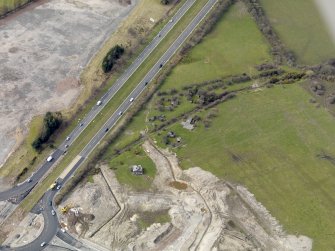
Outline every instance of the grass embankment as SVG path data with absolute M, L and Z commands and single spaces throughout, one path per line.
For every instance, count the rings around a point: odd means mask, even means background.
M 175 10 L 172 5 L 165 6 L 154 0 L 143 0 L 137 5 L 131 13 L 120 25 L 116 32 L 111 37 L 102 47 L 92 59 L 81 75 L 80 80 L 81 84 L 85 87 L 73 106 L 68 110 L 62 112 L 66 125 L 58 132 L 52 138 L 56 145 L 63 141 L 66 137 L 77 125 L 76 121 L 84 117 L 87 112 L 91 109 L 99 98 L 113 83 L 120 75 L 122 71 L 121 67 L 115 70 L 107 83 L 107 75 L 103 73 L 101 67 L 102 60 L 110 48 L 117 44 L 122 44 L 127 47 L 127 51 L 131 51 L 137 55 L 146 44 L 140 44 L 140 40 L 143 42 L 147 41 L 156 34 L 162 25 L 161 19 L 165 17 L 170 12 Z M 38 134 L 39 130 L 42 126 L 42 116 L 38 116 L 33 119 L 29 126 L 29 130 L 26 138 L 16 151 L 13 153 L 0 170 L 0 175 L 9 179 L 13 179 L 26 167 L 30 168 L 27 174 L 22 177 L 21 181 L 25 178 L 44 161 L 52 149 L 46 149 L 41 154 L 37 154 L 31 146 L 31 144 Z M 157 23 L 151 23 L 148 17 L 153 17 Z M 36 157 L 33 165 L 28 164 Z M 131 64 L 131 59 L 129 62 L 124 64 Z M 72 122 L 68 121 L 72 118 Z M 143 39 L 148 37 L 148 40 Z
M 263 7 L 271 23 L 278 34 L 283 41 L 295 54 L 300 64 L 318 64 L 325 60 L 329 59 L 330 55 L 335 55 L 335 47 L 317 8 L 313 0 L 280 0 L 282 1 L 274 0 L 259 0 Z
M 125 153 L 118 156 L 112 159 L 108 162 L 110 166 L 115 172 L 117 178 L 120 183 L 125 184 L 130 187 L 138 191 L 149 189 L 150 187 L 156 172 L 155 166 L 151 159 L 148 157 L 140 146 L 137 146 L 130 151 L 126 151 Z M 130 168 L 134 165 L 141 165 L 144 170 L 144 175 L 137 176 L 131 173 Z
M 9 12 L 14 10 L 19 7 L 27 3 L 33 1 L 31 0 L 1 0 L 0 3 L 0 16 L 1 16 Z
M 139 82 L 167 49 L 171 44 L 179 35 L 180 33 L 188 24 L 199 11 L 207 1 L 202 0 L 195 3 L 178 23 L 170 32 L 160 44 L 131 77 L 112 100 L 105 106 L 101 113 L 84 131 L 76 140 L 70 148 L 65 156 L 53 171 L 33 193 L 29 194 L 23 203 L 23 207 L 28 210 L 33 207 L 49 186 L 62 172 L 70 163 L 81 151 L 84 147 L 102 126 L 105 122 L 114 112 L 124 99 L 128 96 L 131 91 Z

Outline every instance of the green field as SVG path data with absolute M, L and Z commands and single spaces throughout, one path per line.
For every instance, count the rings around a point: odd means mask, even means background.
M 316 108 L 315 104 L 309 103 L 310 95 L 297 84 L 284 87 L 276 87 L 257 92 L 251 92 L 240 95 L 234 99 L 218 106 L 219 116 L 214 119 L 210 128 L 206 129 L 202 126 L 190 132 L 182 128 L 180 124 L 176 124 L 168 129 L 176 132 L 183 140 L 187 147 L 178 148 L 176 152 L 181 161 L 181 166 L 185 168 L 199 166 L 226 180 L 238 182 L 247 186 L 256 197 L 280 222 L 291 233 L 303 234 L 313 238 L 315 250 L 330 250 L 335 247 L 335 242 L 333 236 L 335 232 L 335 195 L 334 191 L 335 183 L 335 164 L 330 161 L 317 157 L 318 153 L 335 157 L 335 120 L 324 108 Z
M 298 59 L 298 63 L 307 64 L 317 64 L 335 55 L 335 45 L 333 43 L 320 14 L 313 0 L 260 0 L 261 3 L 265 11 L 273 26 L 278 33 L 283 42 L 294 52 Z
M 258 29 L 256 24 L 248 13 L 243 4 L 239 2 L 225 13 L 210 34 L 205 37 L 202 42 L 193 49 L 189 55 L 185 58 L 181 64 L 174 68 L 171 75 L 167 79 L 164 84 L 163 89 L 167 89 L 184 85 L 196 82 L 200 82 L 221 77 L 243 73 L 251 73 L 255 72 L 254 65 L 272 61 L 269 55 L 269 46 Z
M 253 66 L 259 64 L 272 61 L 269 52 L 269 47 L 262 35 L 257 28 L 251 17 L 246 11 L 243 4 L 238 3 L 229 9 L 219 21 L 212 31 L 204 38 L 202 42 L 192 49 L 186 58 L 172 70 L 172 72 L 161 87 L 161 91 L 177 88 L 179 89 L 183 86 L 203 81 L 246 72 L 251 73 L 255 71 Z M 109 151 L 123 147 L 139 136 L 140 132 L 151 126 L 145 123 L 150 116 L 161 114 L 155 108 L 156 97 L 146 106 L 146 108 L 133 118 L 132 122 L 127 127 L 125 132 L 110 146 Z M 184 102 L 175 112 L 164 112 L 168 120 L 174 116 L 191 109 L 193 106 Z M 210 57 L 210 62 L 205 61 Z
M 108 154 L 105 158 L 108 162 L 110 167 L 114 170 L 117 178 L 120 183 L 125 184 L 130 187 L 137 191 L 142 190 L 149 189 L 150 187 L 156 172 L 156 169 L 154 164 L 148 156 L 143 151 L 139 145 L 130 151 L 128 151 L 118 156 L 111 159 L 108 158 Z M 129 168 L 133 165 L 141 165 L 144 170 L 144 175 L 138 176 L 132 174 Z
M 33 0 L 1 0 L 0 3 L 0 16 L 19 7 Z

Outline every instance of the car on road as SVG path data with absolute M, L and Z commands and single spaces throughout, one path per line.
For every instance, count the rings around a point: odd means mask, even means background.
M 32 182 L 32 179 L 30 178 L 29 177 L 27 181 L 28 183 Z
M 70 140 L 70 136 L 69 135 L 66 139 L 66 141 L 69 141 Z
M 55 188 L 58 190 L 60 190 L 61 186 L 62 185 L 59 185 Z
M 117 114 L 120 116 L 124 113 L 121 111 Z
M 39 245 L 42 247 L 44 247 L 46 244 L 46 242 L 43 242 Z
M 99 106 L 103 103 L 102 102 L 100 99 L 99 102 L 98 100 L 96 105 Z
M 47 159 L 48 162 L 51 162 L 53 160 L 53 156 L 51 154 Z
M 51 210 L 51 213 L 54 217 L 55 215 L 56 214 L 54 210 Z
M 145 82 L 144 86 L 145 84 L 145 87 L 148 83 L 149 82 Z
M 106 127 L 105 132 L 108 132 L 109 128 L 107 128 Z
M 170 18 L 169 23 L 172 23 L 173 21 L 173 19 L 171 19 Z
M 83 125 L 83 123 L 80 123 L 80 127 L 84 126 Z
M 130 98 L 130 100 L 128 101 L 133 102 L 134 98 Z
M 64 233 L 67 231 L 63 228 L 59 229 Z
M 52 201 L 50 200 L 48 204 L 50 205 L 48 206 L 52 206 Z
M 70 146 L 67 144 L 66 143 L 65 148 L 68 148 Z
M 162 68 L 163 64 L 161 64 L 160 63 L 159 68 Z

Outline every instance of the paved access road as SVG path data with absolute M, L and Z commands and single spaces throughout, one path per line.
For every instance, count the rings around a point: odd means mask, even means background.
M 94 106 L 88 114 L 79 122 L 77 127 L 69 134 L 69 140 L 65 140 L 51 155 L 53 156 L 53 160 L 50 162 L 45 161 L 31 177 L 31 182 L 27 181 L 6 191 L 0 192 L 0 201 L 4 201 L 13 197 L 17 197 L 31 190 L 41 179 L 46 173 L 61 156 L 67 150 L 66 146 L 70 147 L 76 139 L 101 111 L 103 108 L 122 87 L 125 83 L 152 52 L 174 26 L 183 16 L 194 3 L 196 0 L 187 0 L 183 6 L 179 9 L 171 20 L 174 22 L 169 22 L 163 27 L 158 36 L 155 37 L 130 66 L 104 95 L 100 99 L 102 102 L 100 106 Z
M 65 183 L 76 169 L 80 166 L 82 162 L 98 144 L 107 133 L 106 128 L 110 129 L 114 126 L 125 111 L 131 106 L 133 102 L 145 89 L 150 81 L 155 77 L 162 67 L 174 54 L 196 27 L 211 9 L 218 0 L 209 0 L 197 15 L 179 36 L 163 55 L 149 71 L 139 84 L 135 87 L 131 93 L 117 109 L 104 125 L 85 147 L 80 154 L 81 158 L 74 166 L 61 183 Z M 50 242 L 56 234 L 58 230 L 58 222 L 57 217 L 51 214 L 51 208 L 48 204 L 56 194 L 57 190 L 48 190 L 45 194 L 42 200 L 42 204 L 45 209 L 43 211 L 43 215 L 46 223 L 40 236 L 35 240 L 29 244 L 15 249 L 16 250 L 20 250 L 37 251 L 45 248 L 39 245 L 43 242 Z M 153 42 L 159 40 L 167 34 L 162 32 L 166 32 L 167 27 L 172 26 L 175 21 L 177 20 L 175 15 L 172 22 L 170 22 L 163 28 L 159 36 L 154 38 Z M 119 88 L 114 90 L 113 86 L 104 97 L 112 97 L 110 96 L 113 89 L 113 96 Z M 93 119 L 90 114 L 81 123 L 87 123 Z M 125 82 L 120 82 L 120 79 L 127 77 L 128 78 L 132 75 L 126 75 L 119 79 L 114 86 Z M 191 2 L 187 2 L 181 7 L 190 6 L 195 2 L 191 0 Z M 64 142 L 63 143 L 60 148 L 64 150 L 65 144 L 69 144 L 72 140 Z M 102 107 L 94 107 L 91 112 L 96 110 L 100 111 Z M 144 55 L 141 54 L 135 62 L 140 61 Z M 73 141 L 76 136 L 72 132 L 71 136 Z M 181 10 L 179 10 L 176 15 L 180 15 Z M 106 99 L 104 98 L 102 102 L 106 102 Z M 129 69 L 125 72 L 127 73 Z

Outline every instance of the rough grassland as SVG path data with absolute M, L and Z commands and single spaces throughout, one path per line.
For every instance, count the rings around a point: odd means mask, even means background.
M 335 183 L 335 164 L 316 156 L 325 153 L 335 157 L 335 119 L 325 110 L 309 103 L 310 95 L 297 84 L 285 87 L 276 87 L 257 92 L 243 94 L 228 102 L 219 105 L 219 116 L 213 120 L 212 126 L 208 130 L 201 126 L 192 132 L 187 131 L 178 124 L 173 126 L 172 130 L 182 137 L 186 145 L 176 151 L 183 168 L 199 166 L 226 180 L 230 180 L 244 184 L 255 194 L 257 199 L 279 220 L 290 233 L 304 234 L 314 239 L 314 250 L 329 250 L 335 247 L 335 242 L 333 236 L 335 232 L 335 195 L 334 191 Z
M 223 16 L 209 35 L 207 35 L 201 43 L 195 47 L 186 59 L 172 71 L 172 73 L 167 79 L 164 85 L 163 89 L 169 89 L 196 82 L 202 82 L 202 81 L 245 72 L 250 73 L 254 72 L 254 65 L 266 62 L 271 61 L 269 54 L 269 47 L 250 15 L 247 12 L 243 4 L 237 3 L 226 13 Z
M 272 24 L 285 44 L 297 55 L 298 63 L 307 64 L 317 64 L 335 55 L 335 45 L 334 45 L 323 21 L 313 0 L 260 0 L 262 5 Z

